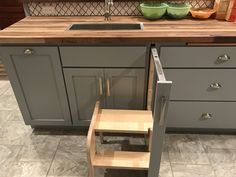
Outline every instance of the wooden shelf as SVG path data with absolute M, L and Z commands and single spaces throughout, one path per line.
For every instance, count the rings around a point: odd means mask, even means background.
M 148 134 L 148 129 L 152 128 L 153 124 L 152 112 L 151 111 L 133 110 L 117 110 L 105 109 L 101 109 L 101 111 L 96 121 L 95 126 L 94 128 L 96 132 L 106 132 L 127 133 L 131 133 Z
M 148 169 L 149 166 L 150 152 L 137 152 L 119 151 L 108 151 L 101 155 L 97 154 L 96 154 L 94 158 L 93 165 L 96 167 L 101 167 L 113 169 L 119 168 L 117 169 L 129 169 L 144 170 Z

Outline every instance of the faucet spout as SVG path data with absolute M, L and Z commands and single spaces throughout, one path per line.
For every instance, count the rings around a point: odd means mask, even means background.
M 104 12 L 105 21 L 111 21 L 111 8 L 113 5 L 113 0 L 105 0 L 105 14 Z

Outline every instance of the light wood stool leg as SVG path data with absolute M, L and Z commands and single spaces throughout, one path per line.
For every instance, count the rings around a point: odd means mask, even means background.
M 148 143 L 147 141 L 148 145 L 148 151 L 150 152 L 151 151 L 152 139 L 152 133 L 153 133 L 151 128 L 149 128 L 148 133 Z

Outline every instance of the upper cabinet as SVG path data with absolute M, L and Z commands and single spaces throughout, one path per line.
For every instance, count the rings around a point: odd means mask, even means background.
M 0 52 L 4 63 L 7 69 L 8 74 L 20 108 L 21 108 L 22 113 L 26 124 L 33 125 L 71 125 L 71 121 L 68 103 L 66 93 L 63 75 L 59 56 L 58 47 L 29 47 L 0 47 Z

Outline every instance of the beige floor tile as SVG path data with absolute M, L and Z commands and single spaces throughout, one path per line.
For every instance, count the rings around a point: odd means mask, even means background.
M 9 172 L 7 177 L 46 177 L 47 174 L 49 169 L 50 163 L 48 162 L 17 162 L 12 165 L 10 172 Z
M 58 149 L 58 150 L 55 157 L 50 169 L 48 176 L 48 177 L 65 176 L 72 176 L 83 177 L 87 176 L 87 159 L 86 152 L 83 147 L 81 151 L 81 149 L 74 148 L 76 149 L 69 148 L 73 151 L 68 151 L 68 149 Z
M 162 163 L 160 167 L 159 177 L 173 177 L 171 167 L 169 163 L 169 165 L 165 164 L 163 165 Z
M 6 95 L 10 95 L 14 96 L 14 94 L 13 90 L 11 86 L 9 86 L 9 88 L 2 94 Z
M 10 87 L 11 89 L 10 82 L 9 81 L 5 81 L 1 80 L 0 83 L 0 95 L 1 95 L 6 92 Z
M 11 114 L 12 113 L 9 119 L 11 121 L 22 121 L 23 123 L 24 120 L 22 115 L 19 109 L 14 109 L 16 110 L 11 110 Z
M 215 177 L 214 171 L 210 165 L 194 165 L 184 164 L 186 165 L 178 164 L 172 164 L 172 168 L 174 176 L 175 177 Z
M 31 135 L 29 139 L 25 141 L 25 142 L 18 156 L 18 160 L 21 161 L 47 161 L 51 162 L 56 152 L 60 139 L 59 137 L 50 136 L 44 135 L 34 136 L 36 135 Z
M 10 120 L 13 115 L 13 112 L 10 110 L 0 110 L 0 127 L 4 127 L 3 126 L 8 120 Z
M 229 164 L 235 164 L 236 166 L 236 150 L 226 149 L 214 149 L 208 148 L 206 151 L 210 161 L 212 165 L 221 165 L 223 166 Z
M 73 146 L 82 147 L 86 147 L 87 138 L 86 136 L 72 135 L 62 135 L 60 143 L 61 148 L 62 147 Z
M 1 96 L 0 94 L 0 100 L 4 100 L 5 101 L 0 101 L 0 110 L 13 110 L 18 108 L 18 106 L 15 96 L 10 95 L 6 95 L 2 94 Z
M 213 168 L 215 172 L 216 176 L 217 177 L 236 177 L 236 164 L 226 164 L 222 165 L 213 165 Z
M 21 148 L 21 146 L 7 145 L 0 145 L 0 177 L 7 177 L 7 174 L 11 169 L 12 164 L 15 163 L 17 155 L 19 152 Z
M 170 162 L 173 163 L 195 164 L 209 164 L 209 161 L 204 149 L 201 144 L 197 135 L 169 135 L 169 137 L 167 140 L 168 147 L 169 153 Z
M 0 144 L 18 145 L 23 145 L 25 141 L 28 138 L 32 131 L 31 127 L 25 125 L 23 122 L 19 121 L 8 121 L 5 125 L 1 130 L 2 132 L 2 136 L 0 136 Z
M 234 135 L 199 135 L 200 139 L 201 142 L 204 148 L 209 148 L 226 149 L 236 149 L 236 136 Z

